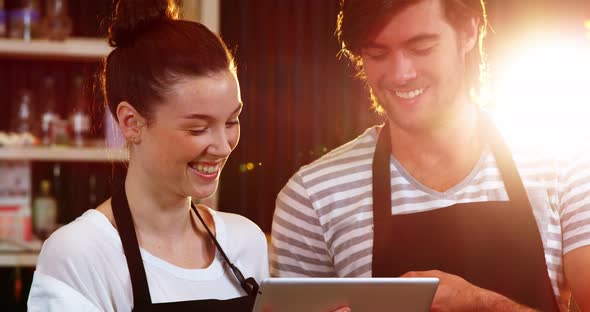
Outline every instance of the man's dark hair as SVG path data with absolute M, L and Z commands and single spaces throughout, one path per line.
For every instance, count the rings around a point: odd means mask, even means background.
M 364 75 L 362 68 L 361 50 L 371 32 L 389 18 L 408 6 L 424 0 L 340 0 L 340 12 L 338 16 L 336 33 L 341 46 L 341 54 L 347 56 L 357 68 L 361 77 Z M 485 0 L 439 0 L 449 23 L 459 32 L 466 28 L 471 18 L 476 17 L 480 19 L 480 27 L 478 31 L 479 44 L 477 49 L 473 49 L 467 56 L 466 72 L 466 83 L 470 90 L 479 91 L 480 81 L 486 70 L 485 54 L 483 48 L 483 41 L 485 37 L 487 28 L 487 16 L 485 4 Z

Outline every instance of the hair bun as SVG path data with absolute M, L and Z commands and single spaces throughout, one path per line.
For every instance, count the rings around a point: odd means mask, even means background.
M 111 24 L 108 31 L 108 42 L 110 46 L 117 47 L 126 45 L 133 41 L 142 31 L 151 25 L 156 22 L 176 19 L 178 15 L 178 10 L 175 4 L 172 0 L 119 0 L 116 5 L 115 12 L 111 20 Z

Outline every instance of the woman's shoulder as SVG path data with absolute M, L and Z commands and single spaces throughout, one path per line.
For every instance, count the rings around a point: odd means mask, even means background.
M 266 236 L 257 224 L 246 218 L 240 215 L 226 212 L 212 211 L 218 231 L 218 237 L 221 237 L 220 242 L 230 258 L 242 267 L 239 268 L 245 272 L 242 273 L 252 276 L 259 282 L 263 279 L 269 276 L 268 269 L 268 249 Z
M 217 235 L 220 240 L 220 243 L 229 246 L 230 250 L 236 251 L 240 253 L 252 249 L 256 252 L 266 251 L 267 245 L 266 236 L 257 224 L 245 217 L 234 213 L 223 212 L 210 210 L 211 215 L 212 214 L 215 221 Z
M 103 214 L 93 209 L 87 211 L 78 218 L 56 230 L 43 244 L 41 252 L 39 256 L 38 267 L 42 267 L 48 263 L 53 264 L 57 262 L 64 261 L 71 263 L 83 263 L 89 259 L 93 259 L 98 254 L 103 254 L 109 250 L 115 248 L 120 245 L 120 241 L 115 230 Z
M 127 281 L 123 278 L 128 273 L 120 239 L 115 229 L 104 215 L 95 209 L 91 209 L 73 221 L 57 230 L 45 241 L 38 259 L 35 274 L 41 276 L 47 276 L 66 285 L 81 296 L 87 299 L 93 304 L 104 309 L 109 306 L 129 304 L 127 296 Z M 48 291 L 45 287 L 52 287 L 50 283 L 38 284 L 42 293 Z M 49 298 L 53 292 L 49 291 Z
M 223 230 L 233 239 L 238 239 L 239 237 L 260 239 L 264 239 L 264 234 L 258 225 L 249 219 L 243 216 L 238 214 L 218 211 L 212 211 L 216 225 L 217 227 L 222 226 L 226 227 Z M 223 224 L 217 224 L 220 220 Z

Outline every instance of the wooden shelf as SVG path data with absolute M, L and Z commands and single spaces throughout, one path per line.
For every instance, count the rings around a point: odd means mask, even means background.
M 36 161 L 53 161 L 74 162 L 78 161 L 83 162 L 95 162 L 126 161 L 128 158 L 127 149 L 117 149 L 101 147 L 85 147 L 81 148 L 67 147 L 30 147 L 24 148 L 0 147 L 0 160 Z
M 18 266 L 23 267 L 35 267 L 37 262 L 38 254 L 37 252 L 0 252 L 0 267 L 16 267 Z
M 38 39 L 27 42 L 20 39 L 0 39 L 0 56 L 5 57 L 33 59 L 56 59 L 75 60 L 98 61 L 104 58 L 113 49 L 106 43 L 105 39 L 99 38 L 70 38 L 64 41 L 51 41 L 44 39 Z
M 19 244 L 15 244 L 5 241 L 0 241 L 0 267 L 11 267 L 20 266 L 33 267 L 36 265 L 38 256 L 41 246 L 42 242 L 38 240 L 34 240 L 26 243 Z

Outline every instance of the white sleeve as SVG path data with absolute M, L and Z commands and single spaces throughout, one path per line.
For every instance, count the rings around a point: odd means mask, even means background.
M 78 295 L 82 296 L 101 310 L 108 311 L 124 311 L 131 303 L 132 297 L 129 277 L 123 254 L 113 247 L 109 237 L 105 236 L 90 224 L 86 222 L 75 221 L 55 231 L 44 243 L 37 261 L 35 274 L 41 274 L 58 281 L 68 287 Z M 70 303 L 66 299 L 63 303 Z
M 97 312 L 102 311 L 85 297 L 66 284 L 52 277 L 35 271 L 27 303 L 28 311 L 34 312 L 39 311 L 80 312 L 84 311 L 91 312 Z

